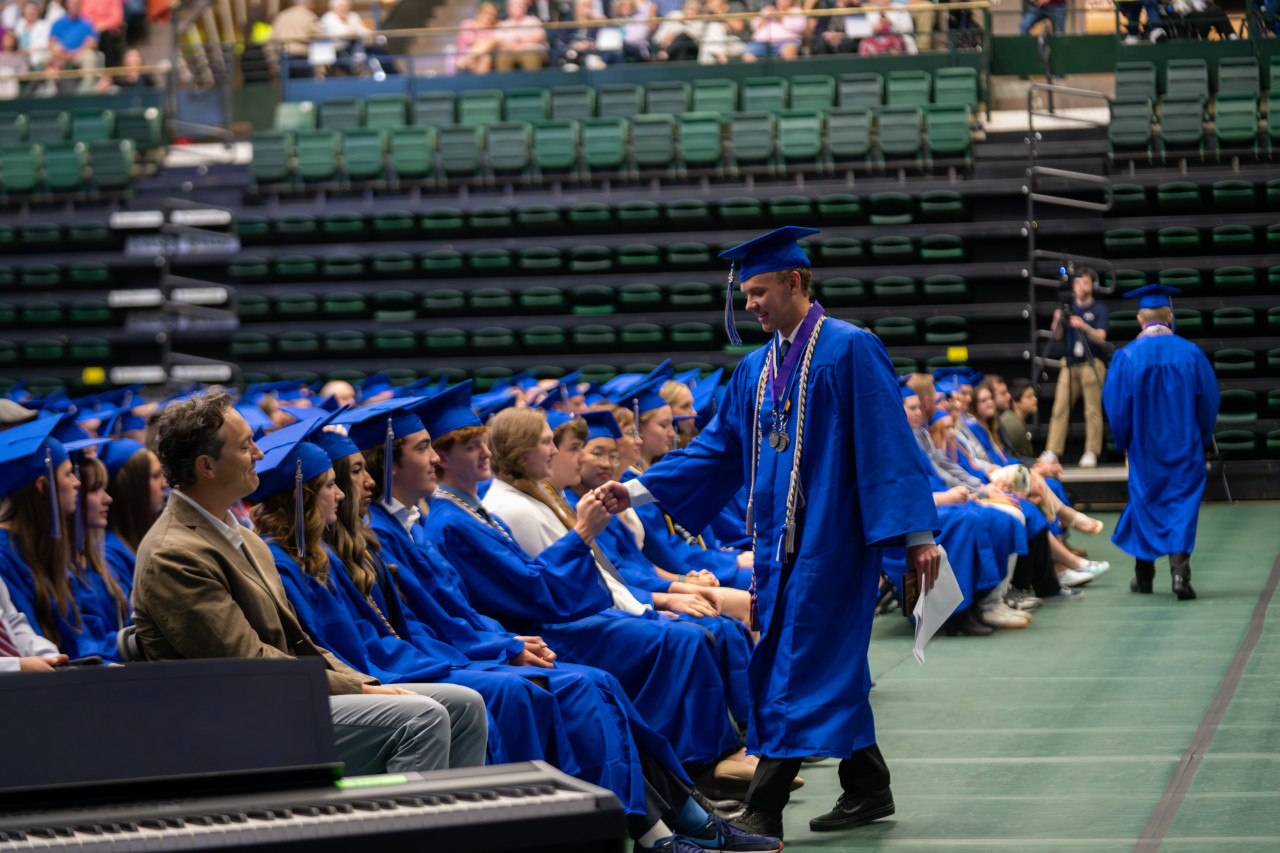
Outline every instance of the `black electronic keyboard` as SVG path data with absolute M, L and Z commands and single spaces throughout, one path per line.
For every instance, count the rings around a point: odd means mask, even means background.
M 6 811 L 0 804 L 0 853 L 71 853 L 140 853 L 147 851 L 210 850 L 339 851 L 343 853 L 411 851 L 415 853 L 481 853 L 500 850 L 596 851 L 621 852 L 627 832 L 621 806 L 611 793 L 567 775 L 542 762 L 423 773 L 392 774 L 344 779 L 330 786 L 274 792 L 135 801 L 109 805 Z

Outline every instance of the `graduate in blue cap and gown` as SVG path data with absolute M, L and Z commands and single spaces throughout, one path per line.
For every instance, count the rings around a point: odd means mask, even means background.
M 167 487 L 158 458 L 140 442 L 129 438 L 120 438 L 107 443 L 100 449 L 98 457 L 105 467 L 108 477 L 107 490 L 113 502 L 103 541 L 105 561 L 127 595 L 131 592 L 136 564 L 137 547 L 163 509 L 166 498 Z
M 1169 555 L 1173 591 L 1181 601 L 1196 598 L 1190 583 L 1190 555 L 1194 548 L 1199 508 L 1206 481 L 1204 449 L 1212 440 L 1220 397 L 1213 369 L 1202 349 L 1175 334 L 1173 311 L 1169 297 L 1179 290 L 1157 283 L 1125 293 L 1125 297 L 1138 298 L 1138 317 L 1142 329 L 1137 339 L 1120 349 L 1113 357 L 1103 391 L 1103 402 L 1117 448 L 1126 453 L 1129 467 L 1129 498 L 1111 540 L 1137 560 L 1131 590 L 1142 593 L 1152 593 L 1156 558 Z
M 24 613 L 32 627 L 72 659 L 97 656 L 109 661 L 117 660 L 116 635 L 120 626 L 117 609 L 106 602 L 120 588 L 94 572 L 92 577 L 71 571 L 76 544 L 73 524 L 78 512 L 80 485 L 67 450 L 53 434 L 65 416 L 50 415 L 0 433 L 0 564 L 0 578 L 6 585 L 14 605 Z
M 741 289 L 771 342 L 747 356 L 736 368 L 716 417 L 689 447 L 671 453 L 626 486 L 614 483 L 599 490 L 610 510 L 657 500 L 689 529 L 701 530 L 745 483 L 749 490 L 748 524 L 754 536 L 757 626 L 764 633 L 751 661 L 752 712 L 748 732 L 748 751 L 762 755 L 745 807 L 734 818 L 743 828 L 780 833 L 788 786 L 805 756 L 840 757 L 843 793 L 833 810 L 810 822 L 815 831 L 857 826 L 894 813 L 888 770 L 877 747 L 869 697 L 867 657 L 884 547 L 907 546 L 909 568 L 920 576 L 922 591 L 931 588 L 942 556 L 932 539 L 939 526 L 926 470 L 905 419 L 892 365 L 878 337 L 830 316 L 810 296 L 809 260 L 797 240 L 817 231 L 786 226 L 721 254 L 741 264 Z M 726 293 L 725 313 L 731 341 L 739 340 L 732 327 L 732 289 Z
M 476 484 L 495 474 L 494 489 L 502 482 L 503 470 L 490 471 L 486 432 L 460 392 L 452 398 L 449 392 L 432 399 L 420 413 L 441 459 L 435 465 L 440 476 L 426 521 L 413 537 L 418 544 L 430 542 L 442 557 L 431 577 L 418 580 L 438 586 L 441 598 L 462 587 L 474 609 L 512 629 L 544 638 L 564 660 L 602 668 L 617 677 L 647 723 L 668 739 L 686 768 L 708 767 L 741 745 L 728 710 L 726 687 L 704 632 L 674 623 L 641 607 L 636 614 L 620 611 L 609 584 L 618 582 L 596 563 L 591 541 L 609 520 L 594 497 L 580 502 L 576 526 L 535 557 L 523 550 L 504 521 L 482 506 L 475 492 Z M 537 429 L 554 451 L 550 430 L 537 410 L 508 409 L 497 416 L 492 424 L 514 417 L 536 418 Z M 381 527 L 375 514 L 373 527 Z

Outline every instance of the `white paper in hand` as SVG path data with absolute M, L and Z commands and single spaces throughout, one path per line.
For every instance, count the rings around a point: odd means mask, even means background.
M 915 639 L 913 653 L 918 662 L 924 663 L 924 647 L 953 613 L 962 601 L 963 597 L 945 550 L 939 545 L 942 555 L 937 581 L 928 593 L 922 593 L 917 600 L 913 614 L 915 618 Z

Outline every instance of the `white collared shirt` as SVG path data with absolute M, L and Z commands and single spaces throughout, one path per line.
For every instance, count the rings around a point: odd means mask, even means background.
M 407 533 L 411 533 L 413 528 L 420 518 L 421 512 L 417 506 L 408 507 L 393 497 L 390 503 L 384 502 L 379 502 L 401 525 Z
M 230 509 L 223 520 L 219 520 L 198 503 L 178 489 L 171 489 L 171 495 L 177 495 L 190 504 L 199 513 L 212 524 L 219 533 L 236 549 L 242 549 L 244 544 L 241 526 Z
M 55 658 L 59 653 L 58 648 L 51 642 L 36 632 L 31 626 L 23 613 L 12 602 L 4 581 L 0 580 L 0 617 L 7 634 L 18 652 L 19 657 L 0 657 L 0 673 L 21 671 L 21 657 L 36 657 Z

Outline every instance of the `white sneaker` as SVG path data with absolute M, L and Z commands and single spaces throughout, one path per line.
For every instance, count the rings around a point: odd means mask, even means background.
M 1086 452 L 1081 457 L 1078 464 L 1080 468 L 1096 468 L 1097 464 L 1097 455 L 1091 452 Z
M 1166 39 L 1167 35 L 1166 31 L 1162 28 L 1155 28 L 1150 32 L 1149 37 L 1150 42 L 1154 44 L 1158 44 Z
M 1092 581 L 1095 576 L 1090 573 L 1070 569 L 1058 575 L 1058 580 L 1061 586 L 1070 588 L 1083 585 Z
M 1007 610 L 1003 610 L 998 607 L 987 610 L 980 611 L 979 618 L 985 624 L 993 628 L 1008 629 L 1017 629 L 1026 627 L 1028 620 L 1021 618 Z
M 1075 571 L 1089 574 L 1096 577 L 1104 573 L 1109 570 L 1110 566 L 1109 562 L 1103 561 L 1083 561 L 1081 565 L 1077 567 Z
M 1032 613 L 1019 610 L 1009 606 L 1002 601 L 996 605 L 995 609 L 1018 618 L 1024 619 L 1029 624 L 1033 619 Z
M 1131 34 L 1125 37 L 1124 42 L 1127 45 L 1135 45 L 1140 42 L 1140 38 L 1137 35 Z

